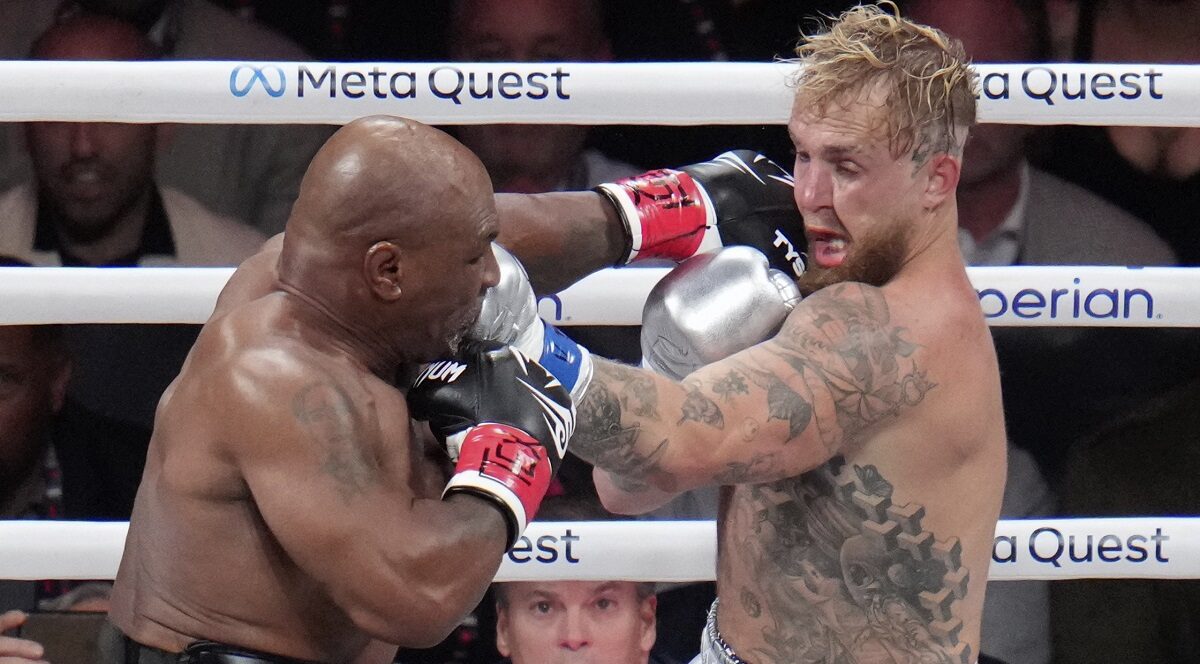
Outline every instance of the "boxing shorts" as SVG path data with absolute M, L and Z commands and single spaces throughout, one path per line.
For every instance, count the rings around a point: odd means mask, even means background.
M 288 658 L 207 641 L 200 641 L 190 644 L 183 652 L 173 653 L 143 645 L 131 639 L 110 623 L 105 622 L 101 629 L 98 644 L 102 664 L 320 664 L 315 662 Z

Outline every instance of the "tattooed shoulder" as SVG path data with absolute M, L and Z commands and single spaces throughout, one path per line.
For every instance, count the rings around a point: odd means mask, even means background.
M 362 494 L 377 481 L 378 463 L 363 434 L 366 427 L 363 416 L 356 408 L 354 401 L 344 388 L 332 381 L 315 381 L 302 386 L 292 398 L 292 414 L 322 456 L 321 470 L 334 479 L 343 498 L 348 500 Z

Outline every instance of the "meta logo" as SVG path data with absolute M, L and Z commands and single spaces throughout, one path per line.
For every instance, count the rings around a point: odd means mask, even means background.
M 240 64 L 231 71 L 229 82 L 230 92 L 234 97 L 241 98 L 249 94 L 256 86 L 260 85 L 267 95 L 273 98 L 281 97 L 285 93 L 286 87 L 286 75 L 282 68 L 274 65 L 267 65 L 261 66 L 246 64 Z

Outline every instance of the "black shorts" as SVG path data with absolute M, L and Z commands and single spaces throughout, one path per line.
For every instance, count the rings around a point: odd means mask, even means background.
M 206 641 L 201 641 L 191 644 L 182 653 L 173 653 L 143 645 L 131 639 L 110 623 L 106 622 L 101 628 L 99 639 L 100 664 L 317 664 L 321 663 L 293 659 Z

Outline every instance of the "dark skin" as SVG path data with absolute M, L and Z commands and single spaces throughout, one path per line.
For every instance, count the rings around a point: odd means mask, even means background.
M 440 500 L 445 471 L 415 435 L 403 394 L 392 385 L 396 370 L 446 354 L 477 315 L 481 295 L 499 277 L 490 244 L 497 232 L 488 176 L 473 156 L 442 132 L 396 118 L 365 118 L 344 127 L 320 150 L 306 175 L 285 238 L 276 238 L 234 274 L 182 371 L 163 397 L 112 601 L 111 620 L 135 641 L 173 652 L 198 639 L 208 639 L 295 658 L 326 662 L 389 662 L 396 646 L 423 647 L 438 643 L 481 598 L 498 567 L 506 538 L 505 521 L 496 509 L 480 499 L 462 495 Z

